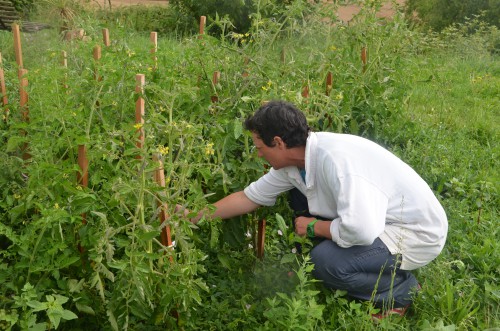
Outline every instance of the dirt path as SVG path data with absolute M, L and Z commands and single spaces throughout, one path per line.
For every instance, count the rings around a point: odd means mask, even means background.
M 110 1 L 112 8 L 121 6 L 142 5 L 148 5 L 165 6 L 168 4 L 168 0 L 97 0 L 93 0 L 95 4 L 104 7 L 109 8 L 109 1 Z M 351 20 L 360 10 L 358 6 L 354 5 L 348 5 L 339 7 L 337 15 L 341 21 L 347 22 Z M 377 16 L 382 18 L 391 17 L 395 11 L 392 4 L 392 1 L 387 0 L 382 7 Z M 396 0 L 398 5 L 404 5 L 404 0 Z

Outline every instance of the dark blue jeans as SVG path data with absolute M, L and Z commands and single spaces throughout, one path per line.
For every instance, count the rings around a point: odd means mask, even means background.
M 403 307 L 411 303 L 413 295 L 418 285 L 417 280 L 411 272 L 400 269 L 401 255 L 392 255 L 384 243 L 378 237 L 370 246 L 354 246 L 344 249 L 331 240 L 323 240 L 314 245 L 310 253 L 313 262 L 315 266 L 313 272 L 314 277 L 320 280 L 329 288 L 347 291 L 348 295 L 354 298 L 364 300 L 373 300 L 375 305 L 382 308 Z M 297 216 L 303 216 L 316 217 L 309 214 L 306 197 L 298 190 L 294 189 L 290 191 L 290 205 Z M 319 219 L 325 218 L 315 217 Z

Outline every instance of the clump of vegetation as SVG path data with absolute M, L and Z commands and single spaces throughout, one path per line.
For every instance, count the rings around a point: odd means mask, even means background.
M 406 10 L 410 17 L 414 17 L 413 14 L 416 13 L 416 19 L 428 27 L 436 31 L 440 31 L 449 26 L 455 24 L 464 24 L 468 19 L 472 19 L 477 16 L 481 17 L 482 21 L 489 24 L 500 28 L 500 7 L 497 2 L 486 0 L 407 0 L 405 4 Z

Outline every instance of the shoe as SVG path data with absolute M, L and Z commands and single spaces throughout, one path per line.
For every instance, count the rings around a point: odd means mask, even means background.
M 406 313 L 411 304 L 406 305 L 406 306 L 398 308 L 393 308 L 389 310 L 383 311 L 379 313 L 371 315 L 373 321 L 379 321 L 383 319 L 391 316 L 398 315 L 402 318 Z M 423 287 L 419 284 L 417 284 L 416 292 L 414 293 L 418 293 Z
M 392 308 L 392 309 L 381 312 L 382 313 L 372 314 L 371 316 L 373 321 L 379 321 L 383 319 L 388 317 L 397 315 L 401 317 L 403 317 L 410 306 L 410 304 L 409 304 L 404 307 L 398 308 Z

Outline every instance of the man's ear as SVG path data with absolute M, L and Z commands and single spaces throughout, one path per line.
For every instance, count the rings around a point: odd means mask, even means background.
M 286 144 L 282 139 L 281 137 L 277 136 L 276 135 L 273 139 L 273 141 L 277 147 L 281 148 L 286 149 Z

